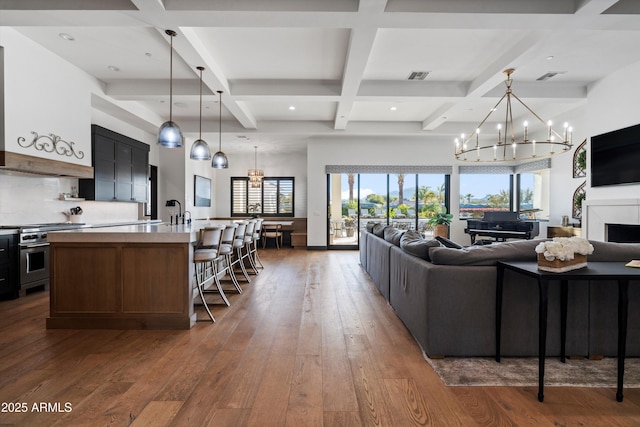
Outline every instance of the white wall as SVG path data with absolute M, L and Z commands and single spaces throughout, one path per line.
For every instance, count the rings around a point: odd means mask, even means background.
M 307 217 L 307 196 L 308 192 L 307 175 L 307 154 L 304 150 L 286 153 L 273 153 L 261 150 L 258 142 L 258 163 L 258 167 L 264 170 L 265 176 L 270 177 L 288 177 L 293 176 L 295 181 L 294 217 Z M 230 177 L 236 177 L 247 176 L 248 169 L 254 168 L 254 150 L 239 153 L 227 154 L 229 161 L 229 169 L 214 170 L 215 178 L 214 194 L 215 200 L 215 217 L 230 217 Z M 325 200 L 326 186 L 323 185 L 322 190 L 318 193 L 308 193 L 321 195 Z M 322 212 L 326 212 L 326 202 L 324 207 Z
M 570 219 L 570 223 L 577 223 L 580 221 L 572 218 L 573 198 L 573 194 L 578 187 L 584 182 L 586 178 L 573 178 L 573 155 L 579 145 L 590 135 L 587 123 L 585 119 L 586 110 L 586 106 L 561 117 L 563 121 L 570 122 L 574 129 L 573 136 L 573 143 L 574 147 L 568 152 L 556 155 L 551 158 L 550 186 L 550 206 L 549 225 L 558 225 L 562 224 L 562 216 L 567 215 Z M 540 233 L 540 237 L 546 237 L 546 226 L 545 231 Z
M 185 193 L 187 211 L 190 211 L 193 219 L 204 218 L 211 218 L 216 216 L 216 170 L 211 167 L 211 160 L 205 161 L 198 161 L 189 159 L 189 152 L 193 142 L 190 140 L 185 150 Z M 196 175 L 211 179 L 211 191 L 212 201 L 210 207 L 194 207 L 194 180 Z M 209 148 L 212 148 L 211 143 Z
M 91 166 L 91 123 L 95 115 L 97 123 L 144 142 L 149 138 L 140 131 L 91 110 L 91 92 L 102 93 L 103 89 L 98 81 L 10 28 L 0 28 L 0 43 L 2 47 L 4 67 L 4 104 L 0 105 L 5 120 L 5 132 L 0 137 L 0 149 L 27 155 Z M 2 171 L 0 175 L 0 224 L 7 225 L 54 222 L 63 222 L 68 219 L 62 212 L 79 205 L 84 211 L 83 222 L 102 223 L 128 221 L 138 219 L 139 205 L 131 203 L 93 202 L 89 201 L 75 202 L 58 200 L 60 193 L 70 193 L 73 186 L 78 186 L 78 179 L 36 176 Z M 84 158 L 68 157 L 18 146 L 18 138 L 22 137 L 31 142 L 31 131 L 46 135 L 52 133 L 67 141 L 74 141 L 77 152 L 84 151 Z
M 99 81 L 38 45 L 11 28 L 0 28 L 0 44 L 3 48 L 4 59 L 4 105 L 0 106 L 3 110 L 5 125 L 5 131 L 0 144 L 0 149 L 22 154 L 91 166 L 91 146 L 90 127 L 77 125 L 90 122 L 91 113 L 90 102 L 90 91 L 102 91 Z M 28 143 L 32 140 L 32 131 L 40 135 L 55 134 L 63 140 L 75 143 L 76 150 L 85 152 L 84 158 L 68 157 L 36 150 L 32 147 L 24 148 L 18 145 L 18 137 L 25 138 Z
M 630 126 L 640 124 L 640 117 L 638 110 L 637 101 L 640 97 L 640 86 L 637 82 L 640 74 L 640 62 L 617 71 L 588 88 L 587 121 L 590 136 L 596 135 Z M 589 179 L 587 179 L 587 200 L 637 198 L 640 194 L 640 184 L 615 185 L 591 188 Z M 587 150 L 587 163 L 588 169 L 590 161 L 589 150 Z M 586 173 L 588 178 L 589 168 Z

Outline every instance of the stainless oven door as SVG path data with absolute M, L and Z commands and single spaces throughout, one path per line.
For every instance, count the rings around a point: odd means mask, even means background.
M 33 245 L 20 247 L 20 279 L 21 287 L 24 288 L 24 285 L 33 283 L 34 282 L 44 282 L 48 283 L 49 277 L 49 244 L 47 243 Z

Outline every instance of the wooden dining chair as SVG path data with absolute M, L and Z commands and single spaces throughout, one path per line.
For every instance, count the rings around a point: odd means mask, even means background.
M 275 239 L 276 248 L 279 249 L 282 244 L 283 237 L 282 228 L 282 224 L 268 224 L 270 225 L 263 224 L 262 241 L 263 239 L 263 248 L 265 247 L 268 239 Z

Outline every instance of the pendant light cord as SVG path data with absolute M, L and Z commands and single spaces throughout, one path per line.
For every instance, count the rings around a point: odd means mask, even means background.
M 204 68 L 204 67 L 199 66 L 198 68 L 200 71 L 200 94 L 199 98 L 200 102 L 200 108 L 199 133 L 199 140 L 202 140 L 202 108 L 202 76 Z
M 168 120 L 172 121 L 172 95 L 173 77 L 172 79 L 173 73 L 173 38 L 175 34 L 176 33 L 170 33 L 170 87 L 170 119 Z
M 218 91 L 219 95 L 219 151 L 221 152 L 221 133 L 222 125 L 221 127 L 222 121 L 222 100 L 221 102 L 222 91 Z

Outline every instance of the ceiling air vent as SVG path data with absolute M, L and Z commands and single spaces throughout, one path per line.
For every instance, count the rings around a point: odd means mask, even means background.
M 554 77 L 559 74 L 564 74 L 567 72 L 565 71 L 557 71 L 555 72 L 548 72 L 536 79 L 538 81 L 545 81 L 550 79 Z
M 430 72 L 428 71 L 414 71 L 413 73 L 412 71 L 408 77 L 408 80 L 423 80 L 428 76 Z

